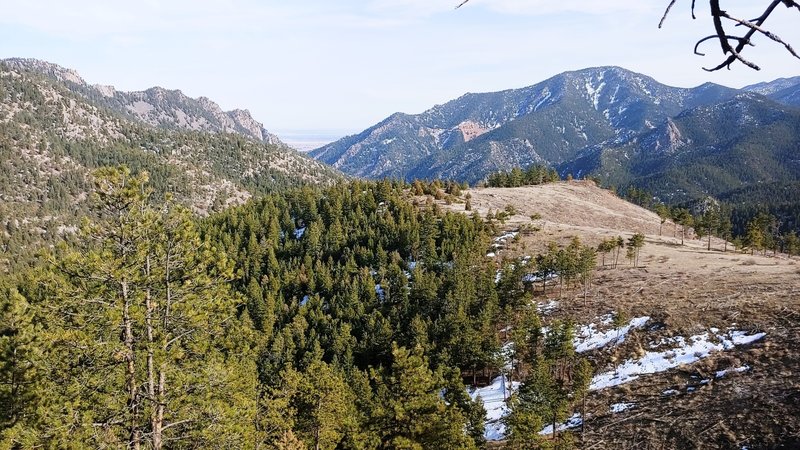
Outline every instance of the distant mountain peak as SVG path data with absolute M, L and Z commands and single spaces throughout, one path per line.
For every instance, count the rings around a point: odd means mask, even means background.
M 103 105 L 118 113 L 153 126 L 165 128 L 239 134 L 246 137 L 271 144 L 286 146 L 276 135 L 272 134 L 245 109 L 237 109 L 226 112 L 215 102 L 204 95 L 195 99 L 186 95 L 180 90 L 155 86 L 142 91 L 120 91 L 109 85 L 89 85 L 74 69 L 68 69 L 53 63 L 30 58 L 12 58 L 0 60 L 12 69 L 34 72 L 59 82 L 73 83 L 81 88 L 76 92 L 87 98 L 97 97 L 106 99 Z
M 562 73 L 527 87 L 486 93 L 468 93 L 416 115 L 396 113 L 357 136 L 351 136 L 312 151 L 311 155 L 353 175 L 378 178 L 396 175 L 405 179 L 447 177 L 475 182 L 494 170 L 539 163 L 558 164 L 569 160 L 593 146 L 624 142 L 665 122 L 668 118 L 696 105 L 731 97 L 735 91 L 721 86 L 705 86 L 699 90 L 665 86 L 650 77 L 615 66 L 599 66 Z
M 86 85 L 85 81 L 77 71 L 63 67 L 57 64 L 32 58 L 8 58 L 1 61 L 12 68 L 38 72 L 62 82 L 69 82 L 82 85 Z

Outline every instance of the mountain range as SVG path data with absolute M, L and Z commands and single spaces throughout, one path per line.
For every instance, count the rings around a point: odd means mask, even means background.
M 362 132 L 311 151 L 312 156 L 351 175 L 364 177 L 447 178 L 478 183 L 490 172 L 535 164 L 556 166 L 562 174 L 598 176 L 605 184 L 646 186 L 665 199 L 681 200 L 692 196 L 716 194 L 751 183 L 798 181 L 800 172 L 791 155 L 800 142 L 797 109 L 800 105 L 800 76 L 736 89 L 710 83 L 693 88 L 670 87 L 646 76 L 617 67 L 599 67 L 563 73 L 529 87 L 490 93 L 468 94 L 417 115 L 397 113 Z
M 5 248 L 11 242 L 22 252 L 30 236 L 52 237 L 75 225 L 78 217 L 86 214 L 91 183 L 90 172 L 99 166 L 125 164 L 135 172 L 147 170 L 157 199 L 169 192 L 179 202 L 202 214 L 240 203 L 255 194 L 306 184 L 329 184 L 344 177 L 341 173 L 294 150 L 271 134 L 245 110 L 224 111 L 208 98 L 191 99 L 179 91 L 154 88 L 139 92 L 122 92 L 108 86 L 90 86 L 74 71 L 46 62 L 30 59 L 0 59 L 0 227 L 0 237 Z

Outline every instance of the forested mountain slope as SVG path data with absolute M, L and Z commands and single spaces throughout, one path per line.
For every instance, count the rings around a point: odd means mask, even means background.
M 710 196 L 727 197 L 728 192 L 777 183 L 795 182 L 800 180 L 800 110 L 779 104 L 757 94 L 746 93 L 712 106 L 702 106 L 686 110 L 652 130 L 624 144 L 598 147 L 589 150 L 573 161 L 560 166 L 560 171 L 578 176 L 589 174 L 596 176 L 609 185 L 622 186 L 634 185 L 648 190 L 662 200 L 673 203 Z M 768 202 L 790 200 L 787 196 L 753 199 Z
M 742 199 L 728 192 L 750 192 L 759 196 L 746 201 L 774 212 L 781 208 L 781 220 L 796 222 L 786 211 L 798 209 L 794 198 L 779 189 L 770 190 L 778 196 L 761 195 L 766 185 L 796 183 L 800 178 L 797 154 L 800 142 L 797 126 L 800 102 L 800 76 L 751 85 L 738 90 L 712 84 L 686 89 L 664 86 L 651 78 L 615 67 L 602 67 L 564 73 L 530 87 L 493 93 L 468 94 L 418 115 L 395 114 L 376 126 L 313 151 L 311 155 L 348 173 L 369 177 L 396 176 L 404 179 L 441 177 L 474 183 L 485 180 L 489 173 L 537 164 L 556 166 L 561 176 L 592 177 L 623 192 L 632 187 L 645 190 L 658 201 L 674 204 L 697 201 L 707 197 Z
M 13 60 L 0 63 L 0 219 L 3 247 L 18 252 L 40 237 L 49 239 L 72 228 L 86 211 L 89 186 L 87 175 L 92 169 L 107 165 L 125 164 L 135 172 L 148 171 L 157 198 L 169 192 L 180 202 L 203 214 L 230 204 L 240 203 L 254 194 L 305 184 L 326 184 L 342 178 L 341 174 L 279 143 L 275 144 L 224 129 L 210 131 L 194 131 L 178 126 L 154 126 L 109 107 L 104 97 L 88 95 L 89 89 L 74 73 L 40 62 L 32 63 Z M 55 71 L 42 73 L 44 67 Z
M 238 134 L 271 144 L 284 145 L 276 135 L 270 133 L 245 110 L 224 111 L 215 103 L 204 96 L 196 99 L 185 96 L 180 90 L 170 90 L 158 87 L 135 92 L 118 91 L 113 86 L 103 85 L 90 85 L 74 70 L 36 59 L 10 58 L 2 61 L 9 69 L 37 73 L 61 85 L 87 102 L 112 111 L 118 115 L 156 127 L 177 130 Z
M 351 136 L 313 151 L 313 156 L 350 174 L 375 178 L 393 176 L 406 179 L 442 177 L 473 182 L 480 180 L 492 171 L 537 163 L 558 164 L 572 159 L 584 148 L 627 141 L 686 109 L 727 99 L 735 94 L 735 90 L 712 84 L 706 84 L 692 89 L 676 88 L 661 84 L 649 77 L 616 67 L 599 67 L 564 73 L 529 87 L 492 93 L 468 94 L 417 115 L 397 114 L 355 136 Z

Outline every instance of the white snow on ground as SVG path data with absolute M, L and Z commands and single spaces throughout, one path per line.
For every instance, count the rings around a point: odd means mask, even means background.
M 294 231 L 294 235 L 297 240 L 298 238 L 298 240 L 302 238 L 306 230 L 305 226 L 301 228 L 296 228 Z
M 567 421 L 563 423 L 558 425 L 556 429 L 560 432 L 569 429 L 578 427 L 582 425 L 583 421 L 582 416 L 578 413 L 573 414 Z M 542 429 L 539 433 L 541 435 L 551 435 L 553 432 L 553 428 L 552 424 Z
M 503 376 L 499 376 L 493 380 L 491 384 L 485 387 L 476 389 L 469 394 L 473 400 L 479 397 L 482 399 L 486 411 L 485 438 L 488 440 L 502 440 L 505 436 L 505 426 L 500 419 L 509 413 L 505 401 L 514 392 L 518 389 L 521 383 L 517 382 L 508 382 L 507 378 Z
M 549 300 L 547 303 L 537 304 L 537 312 L 541 314 L 546 315 L 551 313 L 559 306 L 559 302 L 555 300 Z
M 510 239 L 514 239 L 518 234 L 518 232 L 516 231 L 510 231 L 512 232 L 507 232 L 500 236 L 495 238 L 494 241 L 497 243 L 504 244 L 506 240 Z
M 600 332 L 594 323 L 583 326 L 576 335 L 574 342 L 576 352 L 581 353 L 604 347 L 613 341 L 615 345 L 625 341 L 625 336 L 632 330 L 638 328 L 642 328 L 650 319 L 649 315 L 632 319 L 628 324 L 622 327 Z
M 589 390 L 597 390 L 624 384 L 638 379 L 641 375 L 662 372 L 686 364 L 691 364 L 715 352 L 733 349 L 736 346 L 748 344 L 764 338 L 766 333 L 749 334 L 745 331 L 733 330 L 721 333 L 719 329 L 711 328 L 709 332 L 692 336 L 687 339 L 680 336 L 663 340 L 650 348 L 669 344 L 675 347 L 667 350 L 646 352 L 643 357 L 635 360 L 626 360 L 614 371 L 604 372 L 593 377 Z M 505 402 L 520 386 L 520 382 L 509 382 L 503 375 L 494 379 L 490 385 L 469 392 L 473 399 L 479 397 L 483 400 L 486 411 L 485 438 L 490 441 L 505 439 L 505 427 L 501 419 L 509 412 Z M 581 332 L 574 340 L 576 351 L 586 351 L 606 346 L 617 338 L 617 329 L 597 333 L 594 323 L 581 328 Z M 651 319 L 645 316 L 632 319 L 627 325 L 619 329 L 620 340 L 633 329 L 642 327 Z M 574 414 L 567 422 L 556 427 L 558 431 L 580 426 L 583 418 L 578 414 Z M 503 347 L 502 351 L 507 361 L 506 370 L 510 370 L 513 342 L 508 342 Z M 618 403 L 610 406 L 613 413 L 618 413 L 636 406 L 631 403 Z M 719 378 L 728 373 L 750 370 L 747 366 L 718 371 L 715 378 Z M 666 389 L 661 395 L 669 396 L 680 394 L 676 389 Z M 552 434 L 552 425 L 542 430 L 540 434 Z M 688 387 L 687 392 L 695 391 L 695 387 Z M 700 384 L 706 384 L 711 380 L 701 380 Z
M 510 372 L 516 362 L 514 358 L 515 347 L 513 341 L 509 341 L 504 344 L 501 348 L 500 352 L 504 361 L 503 369 Z
M 748 335 L 745 331 L 731 330 L 724 334 L 717 334 L 705 333 L 689 337 L 688 341 L 681 337 L 674 338 L 677 348 L 660 352 L 646 352 L 644 356 L 636 360 L 627 360 L 614 370 L 594 376 L 590 385 L 590 390 L 596 390 L 619 385 L 636 380 L 642 375 L 662 372 L 681 365 L 693 363 L 717 351 L 729 350 L 738 345 L 744 345 L 761 339 L 767 334 L 759 333 Z
M 497 255 L 493 252 L 488 252 L 490 253 L 487 253 L 486 257 L 493 258 L 497 257 L 495 256 Z
M 611 405 L 609 410 L 613 413 L 620 413 L 630 409 L 636 408 L 634 403 L 628 403 L 622 402 L 620 403 L 616 403 Z
M 379 300 L 383 301 L 385 297 L 385 291 L 380 284 L 376 284 L 375 287 L 375 291 L 377 295 Z
M 744 366 L 717 371 L 715 375 L 715 378 L 721 378 L 728 374 L 729 373 L 738 373 L 747 371 L 751 369 L 748 365 L 744 365 Z

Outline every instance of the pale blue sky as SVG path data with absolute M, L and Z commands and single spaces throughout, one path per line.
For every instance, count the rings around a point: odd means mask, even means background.
M 182 90 L 189 96 L 207 96 L 226 109 L 245 108 L 273 131 L 310 130 L 360 131 L 397 111 L 416 113 L 469 92 L 483 92 L 528 86 L 563 71 L 601 65 L 617 65 L 649 75 L 669 85 L 691 86 L 711 81 L 736 87 L 779 77 L 800 75 L 800 61 L 791 59 L 780 46 L 760 38 L 749 56 L 763 67 L 761 73 L 739 66 L 710 75 L 700 68 L 721 61 L 714 46 L 707 47 L 709 57 L 692 55 L 693 42 L 711 31 L 706 9 L 698 8 L 699 20 L 691 21 L 688 0 L 678 1 L 662 30 L 656 27 L 668 0 L 609 0 L 605 1 L 537 0 L 472 0 L 458 11 L 453 8 L 461 0 L 139 0 L 135 1 L 97 0 L 0 0 L 0 57 L 36 57 L 78 70 L 89 83 L 111 84 L 121 90 L 141 90 L 155 85 Z M 800 48 L 800 13 L 781 9 L 770 22 L 777 33 Z M 762 1 L 729 0 L 727 10 L 753 17 Z

